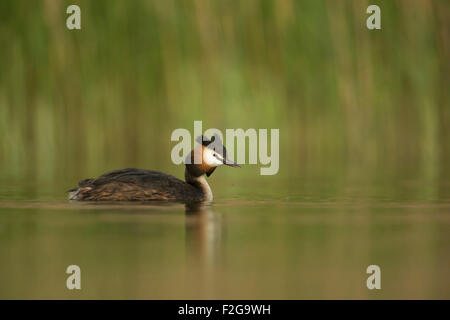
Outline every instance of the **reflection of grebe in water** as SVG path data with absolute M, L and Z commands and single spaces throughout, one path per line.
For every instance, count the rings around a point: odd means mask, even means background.
M 204 202 L 202 203 L 192 203 L 186 204 L 186 219 L 185 226 L 187 263 L 190 268 L 191 275 L 196 281 L 196 286 L 201 287 L 204 292 L 211 290 L 212 273 L 215 269 L 214 266 L 219 263 L 223 253 L 222 242 L 222 215 L 217 212 L 213 212 L 212 206 Z
M 227 158 L 226 150 L 219 137 L 215 135 L 209 140 L 204 137 L 200 137 L 196 140 L 201 144 L 194 148 L 191 152 L 187 159 L 185 173 L 185 182 L 171 175 L 157 171 L 130 168 L 108 172 L 94 179 L 87 179 L 80 181 L 77 187 L 69 191 L 69 200 L 118 201 L 138 201 L 163 200 L 184 202 L 199 201 L 211 201 L 213 197 L 210 187 L 205 178 L 205 174 L 209 177 L 217 167 L 223 164 L 234 167 L 241 167 Z M 199 164 L 194 164 L 194 158 L 202 160 Z

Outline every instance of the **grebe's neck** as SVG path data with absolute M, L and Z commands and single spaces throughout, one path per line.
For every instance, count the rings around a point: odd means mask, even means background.
M 191 165 L 186 165 L 185 174 L 185 178 L 186 182 L 201 190 L 203 192 L 205 201 L 212 201 L 213 199 L 213 195 L 210 187 L 205 178 L 204 174 Z

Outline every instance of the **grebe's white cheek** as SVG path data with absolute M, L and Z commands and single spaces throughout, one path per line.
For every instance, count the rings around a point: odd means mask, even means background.
M 210 166 L 215 167 L 222 165 L 223 165 L 223 161 L 222 161 L 218 159 L 214 156 L 214 151 L 210 149 L 206 149 L 204 152 L 203 156 L 203 160 Z

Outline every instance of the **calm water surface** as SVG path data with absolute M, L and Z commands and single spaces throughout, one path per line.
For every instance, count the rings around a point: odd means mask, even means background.
M 352 184 L 338 195 L 325 181 L 315 184 L 298 182 L 295 187 L 262 185 L 245 188 L 226 183 L 215 192 L 216 200 L 211 206 L 191 208 L 178 204 L 92 204 L 67 202 L 58 190 L 38 190 L 11 185 L 2 185 L 0 198 L 0 298 L 97 298 L 132 299 L 261 298 L 265 299 L 336 298 L 450 298 L 450 208 L 449 183 L 437 189 L 425 188 L 422 183 L 411 181 L 399 182 L 393 193 L 387 184 Z M 82 273 L 82 291 L 68 291 L 65 286 L 67 275 L 64 270 L 71 264 L 79 265 Z M 374 292 L 366 289 L 366 267 L 372 264 L 380 265 L 382 274 L 382 290 Z

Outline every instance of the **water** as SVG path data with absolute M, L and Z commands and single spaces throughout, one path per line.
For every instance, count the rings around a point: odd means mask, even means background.
M 251 188 L 226 182 L 220 184 L 215 180 L 215 202 L 209 206 L 187 208 L 182 204 L 93 203 L 68 203 L 58 190 L 41 190 L 30 196 L 30 190 L 19 186 L 2 186 L 0 198 L 0 298 L 72 298 L 159 299 L 235 298 L 239 299 L 368 298 L 450 298 L 450 201 L 448 183 L 442 183 L 438 191 L 424 186 L 421 181 L 403 181 L 392 184 L 350 184 L 338 194 L 327 182 L 297 181 L 294 188 L 283 183 L 275 186 L 253 184 Z M 66 290 L 66 267 L 73 264 L 80 266 L 82 275 L 82 290 Z M 366 268 L 373 264 L 381 266 L 381 290 L 369 291 L 366 286 Z

